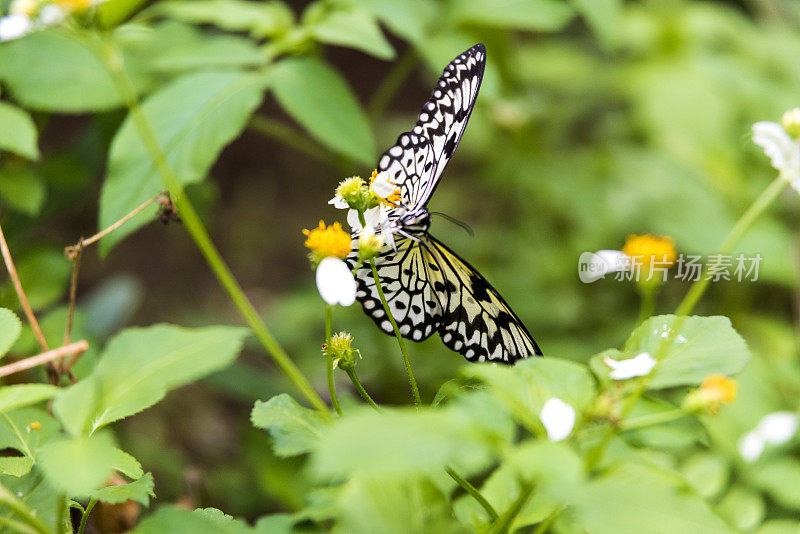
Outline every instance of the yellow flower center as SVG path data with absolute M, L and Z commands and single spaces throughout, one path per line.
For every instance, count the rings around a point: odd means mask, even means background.
M 701 389 L 707 392 L 708 398 L 714 401 L 718 404 L 722 403 L 726 404 L 731 403 L 735 400 L 738 388 L 738 384 L 733 380 L 721 374 L 714 374 L 705 378 L 701 385 Z
M 671 267 L 675 262 L 677 255 L 673 240 L 667 236 L 637 235 L 633 234 L 628 236 L 622 252 L 631 257 L 634 262 L 639 264 L 645 268 L 649 268 L 654 262 L 658 262 L 661 267 Z
M 392 208 L 396 207 L 400 205 L 402 199 L 399 187 L 395 187 L 394 191 L 391 194 L 384 198 L 379 195 L 374 195 L 380 199 L 380 202 Z M 372 173 L 369 180 L 370 188 L 374 182 L 379 174 L 376 168 Z
M 53 0 L 53 3 L 62 7 L 71 12 L 78 11 L 83 11 L 89 8 L 92 4 L 92 0 Z
M 348 255 L 351 250 L 351 238 L 349 234 L 342 229 L 340 223 L 335 222 L 330 226 L 326 227 L 324 222 L 320 221 L 318 227 L 311 230 L 304 229 L 303 234 L 307 236 L 305 246 L 311 249 L 317 259 L 320 260 L 330 256 L 334 256 L 343 259 Z

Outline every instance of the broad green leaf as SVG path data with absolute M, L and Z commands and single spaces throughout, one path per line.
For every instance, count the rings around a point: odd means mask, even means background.
M 452 3 L 451 17 L 458 23 L 503 29 L 512 29 L 536 31 L 557 31 L 563 28 L 574 16 L 574 10 L 566 3 L 556 0 L 457 0 Z
M 115 504 L 124 502 L 128 500 L 133 500 L 145 506 L 149 506 L 150 497 L 155 497 L 154 491 L 154 484 L 152 475 L 148 473 L 130 483 L 108 486 L 104 487 L 92 492 L 91 497 L 103 502 L 111 504 Z
M 31 307 L 36 310 L 47 306 L 64 297 L 71 271 L 71 263 L 64 257 L 63 250 L 53 249 L 37 249 L 15 260 L 16 266 L 19 277 Z M 4 306 L 14 309 L 20 305 L 16 293 L 10 280 L 6 279 L 0 287 L 0 299 Z
M 724 459 L 720 456 L 709 453 L 701 453 L 688 458 L 683 465 L 681 470 L 687 481 L 700 496 L 706 499 L 711 499 L 715 497 L 719 494 L 727 487 L 729 478 L 729 467 Z
M 371 479 L 355 476 L 346 485 L 339 499 L 339 516 L 334 532 L 341 534 L 373 534 L 379 532 L 383 534 L 403 534 L 413 532 L 423 532 L 447 534 L 468 532 L 465 526 L 452 519 L 449 504 L 446 497 L 439 489 L 426 479 L 416 479 L 391 478 Z
M 130 534 L 160 534 L 168 532 L 172 534 L 246 534 L 254 531 L 245 523 L 235 519 L 217 510 L 207 509 L 190 511 L 183 509 L 166 506 L 162 506 L 152 515 L 140 522 Z
M 260 534 L 292 534 L 294 531 L 292 527 L 297 522 L 296 518 L 289 514 L 273 514 L 259 518 L 255 525 L 254 530 Z
M 374 16 L 361 6 L 334 6 L 322 3 L 312 3 L 303 14 L 303 26 L 309 29 L 316 40 L 323 43 L 343 46 L 357 49 L 385 60 L 395 58 L 394 50 L 383 34 Z
M 252 113 L 262 101 L 262 94 L 268 79 L 262 74 L 233 71 L 190 73 L 168 84 L 144 101 L 142 110 L 172 171 L 183 185 L 203 180 L 222 149 L 241 133 Z M 99 226 L 104 228 L 112 224 L 166 187 L 130 114 L 115 135 L 109 153 L 109 171 L 101 193 Z M 118 241 L 148 222 L 156 212 L 157 206 L 153 205 L 100 242 L 101 251 L 105 253 Z
M 325 418 L 319 412 L 301 406 L 287 394 L 280 394 L 265 402 L 257 401 L 252 411 L 251 420 L 254 426 L 268 430 L 273 440 L 273 450 L 277 456 L 293 456 L 309 452 L 315 447 L 327 426 Z
M 49 525 L 54 525 L 59 503 L 64 496 L 49 483 L 40 470 L 34 467 L 31 472 L 19 477 L 8 475 L 0 475 L 0 484 L 19 498 L 31 509 L 36 511 L 36 516 Z M 18 517 L 6 507 L 0 507 L 0 517 L 18 519 Z
M 570 0 L 575 8 L 583 17 L 596 35 L 598 39 L 604 47 L 610 48 L 615 45 L 620 31 L 619 26 L 623 10 L 623 4 L 621 0 Z
M 38 403 L 51 398 L 59 391 L 59 387 L 45 384 L 19 384 L 15 385 L 5 386 L 0 387 L 0 414 L 23 407 Z
M 465 369 L 465 374 L 479 379 L 487 383 L 494 394 L 505 406 L 515 419 L 532 429 L 541 429 L 539 415 L 545 402 L 554 396 L 569 404 L 578 411 L 585 409 L 593 399 L 595 387 L 594 380 L 586 367 L 566 360 L 546 357 L 537 357 L 521 361 L 513 367 L 471 366 Z
M 21 329 L 21 323 L 19 319 L 12 311 L 5 308 L 0 308 L 0 359 L 4 356 L 15 342 L 19 336 Z
M 698 443 L 704 443 L 707 439 L 707 434 L 702 424 L 694 417 L 683 417 L 678 419 L 655 425 L 650 425 L 625 431 L 624 436 L 627 442 L 637 447 L 650 448 L 671 451 L 683 451 Z M 640 417 L 651 417 L 657 414 L 672 411 L 677 408 L 672 404 L 661 400 L 646 397 L 639 400 L 634 406 L 628 417 L 629 420 L 634 420 Z
M 196 24 L 211 24 L 223 29 L 236 32 L 247 31 L 254 37 L 260 38 L 273 36 L 286 32 L 292 27 L 294 20 L 293 12 L 282 2 L 277 1 L 257 2 L 238 0 L 190 0 L 161 2 L 154 6 L 153 11 L 160 14 L 179 20 Z
M 730 490 L 715 507 L 718 514 L 725 519 L 731 526 L 739 531 L 752 531 L 763 521 L 766 510 L 764 500 L 760 494 L 740 486 L 734 486 Z
M 72 497 L 85 497 L 103 485 L 109 478 L 118 455 L 112 437 L 106 432 L 100 432 L 90 436 L 62 439 L 51 441 L 40 448 L 39 453 L 39 463 L 49 482 Z
M 714 374 L 732 375 L 738 373 L 750 359 L 750 353 L 745 342 L 733 328 L 728 318 L 719 316 L 709 317 L 692 316 L 686 318 L 677 334 L 655 370 L 649 388 L 658 389 L 683 385 L 699 385 L 707 377 Z M 633 357 L 643 352 L 647 352 L 657 359 L 661 345 L 672 334 L 672 327 L 676 320 L 675 315 L 665 315 L 650 318 L 637 328 L 626 343 L 623 353 L 624 358 Z
M 320 478 L 345 478 L 358 473 L 376 476 L 401 476 L 430 473 L 440 473 L 444 466 L 450 465 L 455 469 L 469 470 L 485 466 L 495 445 L 492 438 L 483 433 L 475 423 L 469 419 L 469 415 L 454 408 L 420 410 L 408 408 L 377 413 L 366 409 L 358 411 L 352 410 L 323 435 L 311 457 L 311 473 Z
M 428 29 L 437 22 L 442 6 L 423 0 L 405 0 L 401 3 L 394 0 L 367 0 L 362 3 L 393 33 L 407 40 L 418 47 L 423 47 L 428 36 Z
M 800 529 L 800 521 L 788 519 L 776 519 L 767 521 L 757 530 L 757 534 L 796 534 Z
M 104 28 L 111 28 L 119 24 L 128 18 L 138 9 L 148 1 L 146 0 L 106 0 L 98 5 L 97 10 L 97 18 L 100 26 Z
M 760 488 L 781 505 L 800 512 L 800 494 L 797 490 L 800 486 L 800 461 L 787 457 L 782 457 L 760 463 L 750 474 L 750 479 L 753 485 Z
M 144 474 L 144 473 L 140 464 L 133 456 L 119 449 L 117 449 L 115 453 L 116 456 L 112 466 L 116 470 L 130 478 L 135 480 L 141 478 Z
M 0 475 L 10 475 L 16 477 L 20 477 L 29 473 L 34 465 L 33 459 L 24 456 L 6 457 L 0 457 Z
M 34 122 L 26 111 L 5 102 L 0 102 L 0 150 L 9 151 L 32 160 L 39 159 L 39 151 L 37 143 L 38 133 Z
M 13 411 L 0 414 L 0 449 L 13 449 L 36 462 L 38 449 L 60 433 L 60 427 L 56 421 L 42 409 L 36 408 L 23 408 Z
M 625 464 L 610 474 L 587 483 L 574 493 L 572 503 L 557 519 L 558 531 L 579 532 L 590 532 L 594 534 L 616 534 L 622 532 L 639 532 L 644 524 L 650 534 L 671 534 L 677 532 L 730 533 L 734 532 L 718 517 L 714 514 L 700 497 L 687 492 L 680 485 L 680 477 L 675 477 L 675 485 L 670 485 L 668 477 L 654 473 L 652 469 L 633 464 Z
M 358 162 L 374 166 L 375 154 L 375 143 L 369 123 L 357 99 L 340 74 L 326 63 L 313 58 L 292 58 L 280 61 L 271 72 L 272 86 L 276 99 L 285 110 L 317 139 L 332 149 Z
M 96 55 L 81 42 L 67 33 L 56 29 L 47 29 L 30 34 L 24 38 L 4 43 L 0 48 L 0 79 L 15 99 L 29 109 L 74 113 L 108 110 L 120 106 L 123 102 L 117 89 L 106 69 Z M 139 81 L 139 77 L 134 71 L 132 78 Z M 129 70 L 133 65 L 129 62 L 125 62 Z
M 41 178 L 32 167 L 15 165 L 10 162 L 0 168 L 0 199 L 12 209 L 30 216 L 38 215 L 45 200 L 46 194 L 46 188 Z
M 200 378 L 227 365 L 234 360 L 240 349 L 247 329 L 234 327 L 210 327 L 189 329 L 168 325 L 157 325 L 146 328 L 132 328 L 125 330 L 110 341 L 101 355 L 99 363 L 92 374 L 77 384 L 58 393 L 53 404 L 53 409 L 68 431 L 75 436 L 91 434 L 104 425 L 136 413 L 158 402 L 168 391 Z

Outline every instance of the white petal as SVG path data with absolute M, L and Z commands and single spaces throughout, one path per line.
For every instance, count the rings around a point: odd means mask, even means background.
M 356 283 L 350 270 L 342 259 L 334 257 L 327 257 L 320 262 L 316 270 L 316 283 L 321 297 L 330 305 L 339 304 L 346 306 L 350 306 L 355 301 L 356 287 Z
M 60 6 L 53 4 L 48 4 L 41 8 L 38 19 L 40 23 L 46 26 L 56 25 L 64 20 L 68 13 Z
M 332 205 L 338 209 L 346 209 L 350 207 L 344 198 L 338 195 L 337 195 L 327 202 Z
M 765 154 L 770 158 L 772 166 L 776 169 L 788 173 L 796 173 L 800 171 L 800 143 L 792 139 L 780 124 L 774 122 L 762 121 L 754 124 L 752 128 L 753 134 L 753 142 L 764 149 Z
M 386 198 L 396 191 L 396 186 L 392 182 L 389 173 L 385 171 L 381 171 L 373 182 L 370 187 L 375 194 L 382 198 Z
M 634 377 L 644 376 L 650 373 L 657 362 L 649 353 L 643 352 L 633 358 L 622 360 L 615 360 L 609 357 L 604 358 L 604 363 L 613 370 L 609 373 L 609 377 L 615 380 L 622 380 Z
M 358 215 L 358 211 L 354 209 L 348 210 L 347 219 L 348 224 L 354 232 L 359 233 L 362 231 L 362 226 L 359 219 Z
M 0 18 L 0 41 L 5 41 L 19 38 L 25 35 L 31 30 L 32 26 L 31 20 L 28 16 L 19 14 L 13 14 Z
M 616 272 L 627 268 L 630 262 L 630 257 L 618 250 L 600 250 L 595 253 L 589 252 L 583 252 L 579 258 L 579 277 L 582 282 L 586 283 L 590 283 L 602 278 L 607 274 L 611 272 Z
M 549 438 L 553 441 L 560 441 L 566 438 L 572 431 L 575 421 L 575 410 L 568 404 L 557 398 L 550 398 L 545 403 L 540 414 L 540 419 L 547 432 Z
M 800 421 L 796 413 L 788 412 L 774 412 L 763 417 L 758 424 L 755 431 L 761 436 L 766 443 L 775 445 L 784 443 L 790 440 L 797 432 Z
M 763 438 L 754 431 L 747 433 L 741 437 L 738 443 L 738 450 L 743 459 L 748 462 L 752 462 L 758 459 L 763 452 L 765 445 Z

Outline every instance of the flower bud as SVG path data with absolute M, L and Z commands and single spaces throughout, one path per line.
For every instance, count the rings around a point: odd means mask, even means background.
M 331 357 L 333 360 L 334 368 L 338 367 L 346 371 L 354 368 L 356 361 L 356 357 L 361 358 L 360 351 L 352 347 L 353 338 L 352 335 L 346 332 L 339 332 L 331 337 L 330 343 L 324 347 L 324 354 Z

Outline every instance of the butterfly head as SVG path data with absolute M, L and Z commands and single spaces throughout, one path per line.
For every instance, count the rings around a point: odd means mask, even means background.
M 412 235 L 427 232 L 430 226 L 430 215 L 427 209 L 421 207 L 411 211 L 407 211 L 400 216 L 397 221 L 396 224 L 398 228 Z

